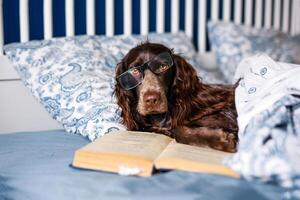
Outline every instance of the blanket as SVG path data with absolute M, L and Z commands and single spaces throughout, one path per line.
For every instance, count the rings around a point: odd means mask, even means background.
M 285 188 L 284 198 L 289 199 L 300 199 L 300 66 L 296 65 L 276 62 L 266 55 L 259 54 L 252 57 L 244 59 L 238 66 L 235 76 L 235 82 L 239 81 L 235 96 L 236 106 L 238 114 L 239 136 L 239 141 L 238 152 L 233 156 L 227 159 L 225 163 L 235 170 L 242 174 L 246 179 L 251 179 L 276 182 Z

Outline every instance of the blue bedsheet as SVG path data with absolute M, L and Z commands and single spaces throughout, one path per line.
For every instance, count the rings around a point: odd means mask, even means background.
M 74 151 L 78 148 L 90 142 L 81 136 L 77 135 L 69 134 L 61 130 L 55 131 L 24 133 L 17 133 L 4 135 L 0 135 L 0 200 L 9 199 L 24 200 L 28 199 L 33 200 L 87 199 L 91 200 L 95 199 L 99 200 L 106 199 L 176 199 L 223 199 L 247 199 L 251 200 L 268 199 L 281 199 L 282 189 L 273 185 L 267 185 L 215 175 L 191 173 L 176 171 L 167 172 L 155 175 L 149 178 L 131 177 L 120 176 L 115 174 L 77 169 L 70 167 L 72 160 Z

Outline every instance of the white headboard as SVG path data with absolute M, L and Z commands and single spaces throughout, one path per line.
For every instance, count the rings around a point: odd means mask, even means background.
M 199 52 L 203 53 L 207 51 L 206 44 L 206 24 L 208 20 L 214 20 L 233 21 L 237 24 L 244 24 L 257 27 L 273 28 L 288 33 L 295 35 L 300 33 L 300 0 L 171 0 L 170 6 L 171 14 L 170 18 L 171 24 L 171 32 L 175 33 L 180 30 L 180 18 L 184 18 L 184 30 L 189 38 L 193 39 L 195 36 L 198 42 Z M 114 4 L 115 0 L 86 0 L 86 34 L 93 35 L 96 33 L 95 29 L 96 25 L 95 4 L 96 1 L 105 1 L 105 34 L 112 37 L 115 33 L 115 13 Z M 140 15 L 140 34 L 145 35 L 149 34 L 149 2 L 154 0 L 139 0 L 140 4 L 139 10 L 133 10 L 133 0 L 123 0 L 123 34 L 128 35 L 132 34 L 133 13 L 139 11 Z M 29 0 L 19 0 L 19 10 L 20 32 L 20 41 L 23 42 L 29 41 L 30 32 L 29 11 Z M 43 21 L 44 39 L 49 39 L 53 37 L 53 11 L 52 0 L 39 0 L 43 2 Z M 75 23 L 74 0 L 65 0 L 65 16 L 61 17 L 65 19 L 65 36 L 71 36 L 75 35 Z M 156 6 L 155 10 L 156 18 L 156 32 L 160 33 L 165 32 L 165 26 L 166 20 L 165 13 L 165 4 L 166 0 L 156 0 Z M 4 44 L 3 13 L 3 9 L 0 10 L 0 53 Z M 180 12 L 180 6 L 184 6 L 184 14 Z M 0 8 L 3 8 L 3 0 L 0 0 Z M 194 25 L 194 21 L 197 21 L 197 26 Z M 197 27 L 196 34 L 193 32 Z M 197 5 L 196 9 L 193 8 Z
M 213 20 L 232 21 L 237 24 L 244 24 L 261 28 L 270 28 L 282 31 L 293 35 L 300 34 L 300 0 L 171 0 L 170 7 L 171 12 L 170 17 L 170 30 L 175 33 L 180 30 L 180 19 L 184 19 L 184 31 L 190 39 L 197 42 L 198 51 L 201 55 L 208 54 L 207 44 L 206 25 L 208 20 Z M 52 120 L 21 83 L 18 76 L 14 71 L 10 63 L 3 54 L 4 36 L 5 31 L 3 24 L 3 0 L 0 0 L 0 133 L 16 131 L 45 130 L 61 128 L 54 120 Z M 115 33 L 115 8 L 115 0 L 86 0 L 86 34 L 93 35 L 96 33 L 95 28 L 97 23 L 95 15 L 96 11 L 95 6 L 96 1 L 105 1 L 105 34 L 112 37 Z M 29 11 L 29 0 L 20 0 L 19 7 L 20 35 L 20 42 L 25 42 L 30 40 L 30 34 Z M 43 0 L 43 23 L 44 39 L 49 39 L 53 37 L 53 11 L 52 0 Z M 123 0 L 123 34 L 128 35 L 133 34 L 133 13 L 138 11 L 133 10 L 133 0 Z M 75 35 L 75 23 L 74 0 L 65 0 L 65 22 L 66 36 L 71 36 Z M 154 0 L 139 0 L 140 4 L 139 10 L 140 14 L 140 34 L 147 35 L 149 32 L 150 21 L 149 16 L 149 2 Z M 157 33 L 165 32 L 165 27 L 166 19 L 165 12 L 166 0 L 156 0 L 156 6 L 155 10 L 156 20 L 155 24 Z M 184 17 L 181 11 L 180 6 L 184 6 Z

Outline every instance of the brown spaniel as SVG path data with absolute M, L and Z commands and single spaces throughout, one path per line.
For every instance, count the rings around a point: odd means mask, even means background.
M 121 109 L 121 114 L 124 124 L 129 130 L 136 131 L 147 131 L 165 134 L 175 138 L 178 142 L 198 146 L 208 146 L 215 149 L 231 152 L 235 152 L 238 139 L 237 134 L 238 130 L 237 123 L 237 115 L 234 100 L 234 94 L 235 86 L 219 85 L 211 85 L 202 83 L 192 66 L 184 59 L 178 55 L 174 54 L 172 50 L 160 44 L 146 42 L 130 50 L 128 53 L 117 66 L 116 71 L 116 81 L 115 94 L 117 98 L 117 102 Z

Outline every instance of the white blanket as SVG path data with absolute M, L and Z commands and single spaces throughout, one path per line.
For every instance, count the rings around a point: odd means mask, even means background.
M 236 94 L 235 98 L 237 110 L 239 114 L 238 120 L 240 133 L 244 132 L 245 127 L 254 116 L 271 106 L 277 101 L 283 97 L 292 94 L 300 95 L 300 66 L 298 65 L 283 63 L 278 63 L 276 62 L 266 55 L 262 54 L 257 54 L 255 56 L 242 60 L 237 69 L 234 80 L 235 82 L 241 79 L 240 86 L 236 90 Z
M 235 98 L 238 115 L 239 135 L 239 141 L 238 152 L 232 157 L 226 160 L 227 164 L 240 173 L 247 179 L 257 179 L 276 182 L 286 188 L 285 198 L 300 198 L 300 65 L 295 65 L 275 62 L 268 55 L 260 54 L 249 58 L 244 59 L 239 65 L 235 75 L 235 81 L 240 80 L 239 85 L 236 90 L 236 94 Z

